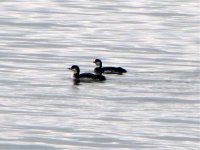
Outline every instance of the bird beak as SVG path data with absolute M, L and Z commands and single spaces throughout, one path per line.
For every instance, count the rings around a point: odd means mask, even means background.
M 92 62 L 95 63 L 95 61 Z
M 72 69 L 70 68 L 66 68 L 70 70 Z

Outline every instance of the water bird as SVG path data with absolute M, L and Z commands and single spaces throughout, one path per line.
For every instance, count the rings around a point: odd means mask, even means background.
M 79 81 L 102 81 L 106 80 L 105 76 L 102 75 L 101 72 L 95 73 L 97 74 L 87 73 L 81 73 L 80 75 L 80 69 L 78 65 L 73 65 L 69 68 L 67 69 L 72 70 L 74 74 L 73 75 L 74 79 L 75 79 Z
M 121 67 L 102 67 L 102 61 L 99 59 L 94 59 L 96 60 L 92 63 L 95 63 L 97 67 L 93 70 L 95 71 L 93 72 L 98 73 L 113 74 L 122 74 L 127 72 L 127 70 Z

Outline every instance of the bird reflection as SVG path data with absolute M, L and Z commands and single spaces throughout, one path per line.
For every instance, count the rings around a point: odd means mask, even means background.
M 80 85 L 80 80 L 74 79 L 73 80 L 73 84 L 76 85 Z

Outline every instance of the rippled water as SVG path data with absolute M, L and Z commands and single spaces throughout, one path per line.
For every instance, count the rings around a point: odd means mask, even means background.
M 69 1 L 59 0 L 37 0 L 33 1 L 23 0 L 1 0 L 0 5 L 0 126 L 1 131 L 0 138 L 0 150 L 31 150 L 88 149 L 164 149 L 198 150 L 200 137 L 199 101 L 200 97 L 199 90 L 200 76 L 199 43 L 199 0 L 179 1 L 165 0 L 161 1 L 151 0 L 147 1 L 117 0 L 110 1 L 84 0 Z M 82 83 L 78 85 L 73 85 L 71 72 L 66 69 L 74 64 L 80 65 L 81 72 L 92 72 L 95 66 L 92 62 L 96 58 L 101 58 L 106 66 L 120 66 L 127 69 L 128 73 L 124 75 L 106 75 L 108 81 L 101 83 Z

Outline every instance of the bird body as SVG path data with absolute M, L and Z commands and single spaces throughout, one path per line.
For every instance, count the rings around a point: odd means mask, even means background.
M 94 62 L 96 65 L 97 66 L 94 70 L 95 73 L 99 73 L 100 71 L 100 73 L 111 74 L 122 74 L 127 72 L 127 70 L 121 67 L 103 67 L 102 65 L 102 61 L 100 59 L 96 59 Z
M 74 64 L 71 68 L 67 68 L 73 71 L 74 73 L 73 75 L 74 79 L 81 81 L 103 81 L 107 79 L 102 75 L 100 74 L 84 73 L 81 73 L 80 75 L 80 71 L 79 66 L 75 65 Z

